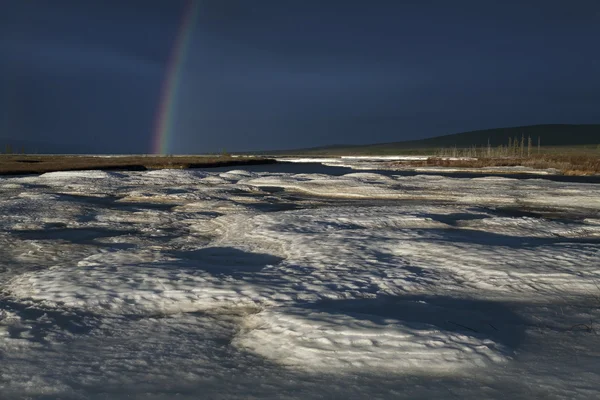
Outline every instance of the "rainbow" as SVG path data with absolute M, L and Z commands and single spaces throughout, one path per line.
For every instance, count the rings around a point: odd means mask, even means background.
M 183 66 L 185 61 L 198 13 L 199 1 L 195 0 L 187 0 L 178 32 L 169 59 L 166 70 L 165 77 L 161 90 L 160 101 L 157 114 L 154 125 L 153 139 L 151 152 L 154 154 L 169 154 L 174 128 L 174 118 L 177 108 L 177 100 Z

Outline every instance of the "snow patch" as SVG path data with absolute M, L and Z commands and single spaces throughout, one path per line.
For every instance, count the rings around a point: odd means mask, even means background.
M 341 309 L 328 310 L 293 308 L 278 308 L 265 310 L 246 319 L 243 332 L 237 336 L 234 344 L 281 364 L 316 371 L 329 371 L 343 373 L 350 369 L 365 371 L 372 370 L 408 373 L 422 372 L 433 373 L 456 373 L 456 368 L 476 368 L 507 361 L 510 351 L 503 346 L 452 319 L 452 311 L 445 308 L 436 311 L 437 315 L 428 315 L 427 303 L 412 305 L 408 302 L 390 305 L 394 307 L 409 306 L 410 312 L 402 311 L 407 320 L 394 319 L 394 310 L 382 308 L 375 300 L 375 308 L 360 307 L 360 313 Z M 477 320 L 477 328 L 482 324 Z M 362 302 L 368 304 L 369 299 Z

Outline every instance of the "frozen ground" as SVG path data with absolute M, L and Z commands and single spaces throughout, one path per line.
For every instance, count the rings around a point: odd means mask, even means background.
M 344 156 L 340 157 L 285 157 L 277 159 L 282 162 L 301 163 L 317 163 L 329 166 L 350 168 L 356 170 L 379 170 L 402 171 L 412 171 L 422 173 L 468 173 L 491 174 L 521 174 L 544 175 L 555 175 L 560 172 L 554 168 L 542 169 L 537 169 L 529 167 L 518 166 L 510 167 L 500 167 L 496 166 L 477 168 L 457 167 L 415 166 L 408 164 L 404 164 L 392 163 L 395 161 L 421 161 L 426 160 L 431 156 Z M 442 157 L 448 160 L 474 160 L 474 158 L 466 157 Z
M 600 392 L 600 185 L 491 177 L 467 179 L 420 175 L 411 177 L 365 173 L 340 175 L 251 172 L 238 170 L 210 173 L 183 169 L 146 172 L 64 172 L 0 180 L 0 398 L 86 399 L 141 398 L 394 398 L 598 398 Z

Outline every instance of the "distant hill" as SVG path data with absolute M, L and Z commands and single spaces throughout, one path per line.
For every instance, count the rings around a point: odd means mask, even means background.
M 350 145 L 328 146 L 271 153 L 333 154 L 382 154 L 398 152 L 406 152 L 445 147 L 454 147 L 463 148 L 475 146 L 487 146 L 488 142 L 494 147 L 507 144 L 509 138 L 524 136 L 526 141 L 528 137 L 532 138 L 533 144 L 537 146 L 539 136 L 542 146 L 575 146 L 600 144 L 600 124 L 547 124 L 545 125 L 537 125 L 490 129 L 465 132 L 417 140 L 365 145 Z

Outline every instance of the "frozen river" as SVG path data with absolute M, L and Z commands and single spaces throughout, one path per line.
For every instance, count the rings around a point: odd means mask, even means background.
M 353 170 L 316 164 L 291 164 L 208 170 L 164 170 L 145 172 L 56 172 L 38 176 L 0 177 L 0 398 L 70 399 L 167 398 L 344 398 L 597 398 L 600 394 L 600 186 L 591 179 L 518 179 L 506 176 L 442 175 Z

